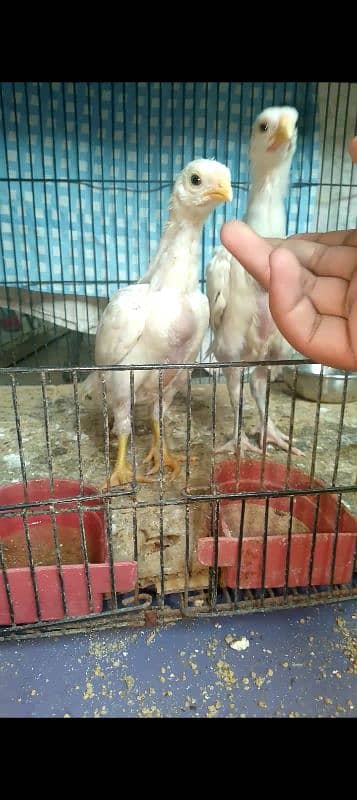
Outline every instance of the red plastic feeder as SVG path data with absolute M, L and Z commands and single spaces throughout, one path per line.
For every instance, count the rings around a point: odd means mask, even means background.
M 263 569 L 265 498 L 247 498 L 245 504 L 245 514 L 242 539 L 238 589 L 253 589 L 262 587 Z M 313 545 L 313 533 L 318 495 L 298 496 L 294 497 L 293 520 L 296 527 L 302 528 L 305 532 L 297 532 L 292 528 L 287 586 L 292 587 L 304 587 L 309 584 L 310 562 Z M 285 586 L 288 550 L 288 521 L 290 497 L 271 498 L 269 500 L 269 520 L 266 547 L 265 575 L 264 588 L 277 588 Z M 235 459 L 219 463 L 214 474 L 218 492 L 232 492 L 277 490 L 286 488 L 286 468 L 282 464 L 265 463 L 264 482 L 260 484 L 261 464 L 255 461 L 241 461 L 239 482 L 236 481 L 237 465 Z M 330 585 L 335 541 L 335 530 L 337 510 L 337 495 L 322 493 L 318 510 L 311 579 L 311 585 Z M 242 503 L 240 499 L 225 499 L 220 501 L 218 540 L 218 566 L 222 568 L 222 582 L 229 588 L 237 588 L 237 570 L 240 526 L 239 520 Z M 341 505 L 338 524 L 335 562 L 332 578 L 332 584 L 344 584 L 352 580 L 357 531 L 357 519 Z M 300 470 L 292 469 L 289 475 L 289 489 L 305 489 L 325 486 L 319 480 L 312 480 Z M 204 566 L 213 566 L 215 545 L 213 536 L 198 539 L 198 559 Z M 279 531 L 279 518 L 285 518 L 286 533 Z M 273 517 L 276 522 L 275 531 Z
M 8 331 L 19 331 L 22 327 L 21 321 L 15 311 L 10 310 L 5 314 L 3 315 L 0 321 L 0 325 L 3 330 Z
M 25 502 L 80 497 L 80 485 L 78 481 L 62 479 L 55 480 L 52 495 L 49 479 L 41 479 L 28 482 L 26 499 L 23 483 L 17 483 L 0 487 L 0 540 L 6 572 L 6 578 L 12 602 L 15 623 L 28 623 L 60 619 L 65 616 L 61 591 L 60 573 L 57 563 L 51 513 L 40 513 L 50 511 L 50 506 L 27 506 L 27 520 L 34 566 L 34 572 L 41 616 L 37 612 L 35 594 L 29 562 L 23 514 L 20 510 L 11 510 L 9 506 Z M 82 515 L 88 560 L 88 574 L 92 598 L 92 609 L 88 597 L 85 563 L 81 546 L 80 519 L 77 501 L 53 504 L 56 520 L 67 615 L 72 617 L 101 612 L 103 608 L 103 595 L 112 591 L 106 539 L 104 509 L 83 511 Z M 137 578 L 137 563 L 132 561 L 114 563 L 114 579 L 116 592 L 124 593 L 134 590 Z M 0 567 L 0 625 L 11 625 L 11 614 L 5 586 L 4 573 Z M 85 506 L 103 506 L 101 499 L 87 499 L 80 503 Z M 98 494 L 98 490 L 92 486 L 84 485 L 83 496 Z

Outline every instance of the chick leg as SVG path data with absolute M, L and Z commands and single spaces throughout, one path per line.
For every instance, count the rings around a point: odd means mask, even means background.
M 148 475 L 153 475 L 159 472 L 160 468 L 160 431 L 159 422 L 152 418 L 150 422 L 153 435 L 153 442 L 150 450 L 143 463 L 147 463 L 154 462 L 154 466 L 149 470 Z M 163 437 L 162 449 L 163 463 L 163 467 L 167 466 L 171 471 L 172 469 L 171 479 L 175 478 L 180 474 L 181 468 L 180 462 L 185 459 L 181 456 L 174 457 L 170 452 L 164 436 Z
M 133 477 L 132 469 L 126 457 L 129 436 L 125 435 L 119 434 L 118 439 L 118 445 L 117 456 L 114 468 L 107 485 L 107 483 L 105 483 L 101 490 L 120 484 L 124 484 L 132 481 Z
M 144 464 L 154 460 L 154 465 L 147 475 L 157 474 L 160 469 L 160 456 L 159 399 L 154 404 L 152 413 L 151 426 L 153 434 L 153 443 L 149 453 L 144 462 Z M 173 377 L 167 375 L 167 382 L 163 389 L 162 398 L 162 413 L 163 417 L 170 406 L 178 390 L 183 388 L 187 380 L 187 370 L 180 369 L 175 371 Z M 173 479 L 179 475 L 181 470 L 180 463 L 186 461 L 186 455 L 177 455 L 173 456 L 170 452 L 164 436 L 163 438 L 163 466 L 167 466 L 171 469 L 172 473 L 170 477 Z M 194 462 L 199 459 L 191 455 L 190 462 Z
M 105 491 L 111 487 L 118 485 L 129 483 L 134 479 L 132 467 L 130 465 L 126 457 L 129 435 L 118 434 L 118 445 L 117 456 L 114 468 L 109 480 L 101 487 L 101 491 Z M 136 474 L 136 480 L 139 482 L 149 482 L 145 475 Z
M 241 368 L 226 368 L 224 373 L 234 414 L 234 424 L 233 437 L 222 446 L 215 448 L 215 453 L 219 454 L 226 452 L 231 452 L 236 453 L 238 449 L 238 443 L 239 431 L 241 428 L 240 450 L 242 455 L 247 450 L 258 453 L 262 452 L 260 448 L 250 442 L 240 425 L 240 417 L 239 410 L 241 386 Z
M 265 396 L 266 398 L 267 371 L 266 367 L 259 366 L 254 369 L 251 375 L 250 382 L 251 393 L 257 405 L 260 419 L 260 424 L 255 431 L 260 433 L 260 447 L 263 448 L 264 438 Z M 268 415 L 267 423 L 266 440 L 266 444 L 270 443 L 274 444 L 281 449 L 285 451 L 289 451 L 289 437 L 278 429 Z M 304 453 L 292 445 L 291 452 L 296 455 L 302 456 Z
M 226 452 L 236 453 L 238 449 L 239 421 L 239 410 L 237 407 L 234 411 L 234 426 L 233 437 L 223 445 L 215 449 L 215 453 L 218 454 Z M 246 451 L 252 451 L 261 454 L 263 450 L 250 442 L 244 431 L 241 430 L 241 440 L 240 438 L 241 454 L 242 454 Z

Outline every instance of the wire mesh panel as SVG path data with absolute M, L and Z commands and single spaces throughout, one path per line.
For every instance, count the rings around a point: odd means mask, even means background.
M 214 210 L 203 228 L 198 274 L 200 289 L 206 290 L 206 272 L 224 220 L 245 215 L 250 184 L 249 141 L 255 116 L 268 106 L 291 105 L 299 112 L 297 147 L 292 161 L 286 209 L 287 234 L 356 226 L 356 177 L 346 147 L 356 128 L 357 83 L 224 83 L 2 83 L 0 92 L 0 636 L 82 625 L 150 623 L 156 620 L 209 613 L 228 613 L 326 601 L 355 595 L 354 570 L 357 531 L 356 404 L 355 373 L 333 375 L 319 365 L 306 376 L 303 361 L 252 360 L 206 364 L 207 335 L 197 363 L 151 363 L 94 367 L 94 333 L 110 296 L 145 275 L 167 221 L 169 200 L 175 176 L 191 159 L 205 157 L 230 166 L 234 199 Z M 245 430 L 253 442 L 257 414 L 248 386 L 253 366 L 268 367 L 261 412 L 261 454 L 244 453 Z M 129 434 L 124 438 L 114 425 L 110 381 L 114 373 L 126 374 Z M 239 368 L 239 404 L 233 451 L 222 454 L 216 452 L 229 438 L 234 421 L 221 369 Z M 143 370 L 153 373 L 158 417 L 137 402 L 137 389 Z M 288 437 L 285 451 L 268 443 L 271 418 Z M 174 370 L 183 378 L 171 404 L 166 403 L 166 386 Z M 110 486 L 116 463 L 125 468 L 126 481 Z M 87 374 L 96 376 L 96 392 L 85 391 Z M 278 365 L 284 380 L 274 382 Z
M 71 628 L 89 623 L 141 624 L 186 615 L 235 612 L 348 598 L 355 595 L 354 571 L 357 543 L 357 491 L 350 443 L 356 403 L 348 401 L 349 381 L 347 372 L 340 384 L 341 402 L 331 408 L 320 399 L 327 386 L 323 368 L 318 367 L 320 397 L 307 424 L 306 401 L 298 393 L 267 386 L 266 413 L 282 420 L 291 435 L 288 450 L 283 454 L 265 446 L 262 456 L 246 457 L 240 450 L 228 457 L 216 456 L 215 446 L 229 430 L 226 389 L 214 379 L 210 386 L 201 386 L 191 380 L 192 365 L 176 365 L 185 372 L 185 387 L 164 417 L 162 397 L 167 366 L 143 365 L 139 369 L 156 370 L 160 400 L 160 464 L 158 474 L 150 477 L 143 463 L 151 438 L 147 411 L 134 408 L 136 366 L 130 369 L 132 436 L 127 456 L 133 471 L 129 483 L 109 487 L 116 449 L 107 409 L 105 374 L 97 370 L 102 388 L 100 408 L 94 408 L 80 396 L 79 371 L 74 372 L 71 383 L 60 387 L 51 381 L 53 370 L 33 370 L 34 386 L 23 385 L 24 370 L 2 371 L 8 386 L 2 388 L 0 459 L 4 467 L 0 496 L 0 635 L 24 634 L 48 628 Z M 173 481 L 164 456 L 168 441 L 173 456 L 184 455 L 182 469 Z M 246 386 L 242 396 L 238 441 L 252 411 Z M 303 366 L 290 362 L 296 384 Z M 292 441 L 304 448 L 300 458 L 292 455 Z

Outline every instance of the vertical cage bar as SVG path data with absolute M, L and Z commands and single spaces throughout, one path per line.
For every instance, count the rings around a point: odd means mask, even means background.
M 88 555 L 84 524 L 83 515 L 83 510 L 81 502 L 77 502 L 77 510 L 79 515 L 80 527 L 80 534 L 81 546 L 85 569 L 86 587 L 88 601 L 90 613 L 93 613 L 93 603 L 91 583 L 90 583 Z
M 74 293 L 74 305 L 75 309 L 74 314 L 77 331 L 76 335 L 78 344 L 80 335 L 79 333 L 78 314 L 77 283 L 75 273 L 75 266 L 76 262 L 74 246 L 72 212 L 71 181 L 69 158 L 69 143 L 68 120 L 68 116 L 66 112 L 66 105 L 64 84 L 62 82 L 62 98 L 64 122 L 65 142 L 66 165 L 67 179 L 68 213 L 69 234 L 70 242 L 70 247 L 72 263 L 72 269 Z M 73 366 L 72 357 L 71 355 L 70 365 Z M 66 308 L 66 301 L 64 297 L 64 305 Z
M 60 282 L 63 295 L 65 295 L 64 259 L 63 255 L 62 238 L 62 234 L 60 220 L 59 184 L 57 167 L 56 144 L 55 129 L 56 129 L 54 112 L 55 108 L 52 83 L 49 84 L 50 98 L 50 112 L 52 135 L 53 170 L 54 172 L 54 181 L 56 204 L 57 225 L 58 235 L 58 242 L 60 266 Z M 67 328 L 67 311 L 66 304 L 64 301 L 64 327 Z M 68 337 L 66 338 L 67 354 L 67 359 L 70 360 Z
M 118 237 L 117 233 L 118 231 L 117 198 L 116 160 L 115 133 L 116 124 L 115 115 L 115 84 L 111 82 L 111 113 L 112 125 L 111 129 L 112 143 L 112 172 L 113 176 L 114 214 L 114 220 L 115 234 L 114 238 L 115 244 L 116 269 L 118 289 L 120 287 L 120 277 L 119 260 Z M 138 101 L 137 103 L 137 110 L 138 108 Z M 138 136 L 137 141 L 138 143 Z M 138 192 L 138 185 L 137 190 Z
M 136 154 L 137 163 L 136 175 L 137 179 L 136 184 L 136 209 L 137 231 L 137 249 L 138 271 L 138 278 L 140 278 L 142 273 L 141 268 L 141 237 L 140 214 L 140 199 L 139 195 L 140 187 L 139 181 L 140 161 L 140 148 L 142 147 L 142 143 L 139 128 L 139 98 L 138 83 L 136 82 L 135 86 L 136 100 L 135 123 Z
M 93 152 L 92 147 L 93 137 L 92 112 L 91 91 L 92 85 L 89 81 L 86 86 L 87 90 L 87 100 L 88 120 L 89 142 L 89 153 L 90 175 L 89 179 L 91 196 L 91 222 L 92 220 L 91 228 L 93 255 L 93 260 L 95 287 L 95 293 L 97 297 L 99 293 L 98 289 L 99 285 L 96 245 L 95 220 L 94 201 L 94 194 L 95 186 L 93 164 Z M 99 316 L 99 304 L 98 302 L 97 307 Z
M 42 370 L 40 374 L 41 384 L 42 400 L 44 416 L 46 452 L 47 451 L 48 468 L 50 487 L 52 497 L 53 497 L 54 487 L 53 468 L 52 451 L 50 437 L 48 408 L 47 385 L 46 371 Z
M 213 369 L 212 382 L 212 406 L 211 410 L 212 430 L 212 451 L 211 456 L 210 479 L 210 485 L 211 491 L 214 483 L 214 492 L 215 490 L 215 458 L 216 436 L 216 415 L 217 409 L 216 405 L 217 385 L 217 369 Z
M 82 196 L 82 183 L 81 176 L 80 153 L 80 136 L 78 116 L 78 107 L 77 92 L 80 90 L 76 83 L 74 83 L 74 91 L 73 95 L 74 107 L 74 123 L 76 146 L 77 169 L 78 185 L 79 215 L 80 234 L 82 255 L 83 273 L 85 279 L 86 279 L 87 269 L 87 262 L 85 242 L 84 227 L 83 222 L 84 218 L 84 214 Z M 84 288 L 86 295 L 86 317 L 88 334 L 87 340 L 89 346 L 89 331 L 90 327 L 89 318 L 88 300 L 87 289 L 87 281 Z M 100 314 L 99 305 L 99 297 L 96 291 L 97 309 L 97 313 L 98 319 Z M 88 92 L 88 85 L 82 88 Z M 88 118 L 89 116 L 89 100 L 88 102 Z
M 265 468 L 267 441 L 267 432 L 269 409 L 270 390 L 271 374 L 271 366 L 266 366 L 267 374 L 266 391 L 265 398 L 264 419 L 263 423 L 264 427 L 263 442 L 263 451 L 261 460 L 260 479 L 260 485 L 263 485 L 264 476 Z
M 160 460 L 159 481 L 159 528 L 160 550 L 160 596 L 159 603 L 161 608 L 163 609 L 165 604 L 165 587 L 164 564 L 164 542 L 163 519 L 163 468 L 164 464 L 163 457 L 164 436 L 163 423 L 163 370 L 159 368 L 159 374 L 158 378 L 159 382 L 159 456 Z
M 241 368 L 239 376 L 240 385 L 239 392 L 238 417 L 238 426 L 237 437 L 235 437 L 236 431 L 235 432 L 236 424 L 236 412 L 234 409 L 234 417 L 235 415 L 234 424 L 235 452 L 236 461 L 235 462 L 236 469 L 235 470 L 235 480 L 238 485 L 240 478 L 241 456 L 242 429 L 243 421 L 244 392 L 245 374 L 245 368 Z
M 111 506 L 111 498 L 108 496 L 104 498 L 105 510 L 105 524 L 106 536 L 108 547 L 108 551 L 110 575 L 110 580 L 111 584 L 110 589 L 111 597 L 110 595 L 111 608 L 112 612 L 118 609 L 118 603 L 115 585 L 114 564 L 113 537 Z
M 340 415 L 338 427 L 336 447 L 336 452 L 332 480 L 333 487 L 336 483 L 338 470 L 340 454 L 343 428 L 347 394 L 348 380 L 349 373 L 345 371 L 344 380 L 342 394 L 342 399 L 341 404 Z
M 44 415 L 45 435 L 49 475 L 51 497 L 54 498 L 54 483 L 53 470 L 52 451 L 50 437 L 50 431 L 48 407 L 48 401 L 46 383 L 46 372 L 41 370 L 41 382 L 42 400 Z M 57 516 L 55 512 L 53 503 L 50 503 L 50 511 L 52 531 L 54 541 L 57 565 L 61 592 L 61 597 L 64 614 L 67 614 L 67 607 L 65 595 L 65 591 L 61 557 L 57 525 Z
M 131 447 L 133 471 L 133 488 L 137 483 L 137 467 L 136 450 L 135 427 L 135 417 L 134 413 L 135 405 L 135 374 L 133 368 L 130 371 L 130 412 L 131 434 Z M 136 498 L 133 502 L 133 531 L 134 553 L 134 559 L 138 560 L 138 550 L 137 527 L 137 515 Z
M 312 577 L 314 562 L 316 544 L 318 519 L 320 506 L 321 496 L 319 493 L 317 496 L 315 494 L 316 502 L 314 518 L 312 533 L 312 539 L 310 553 L 309 564 L 308 587 L 308 591 L 310 594 L 312 583 Z
M 42 616 L 37 585 L 36 579 L 35 568 L 33 559 L 32 548 L 29 529 L 28 521 L 27 519 L 28 511 L 26 508 L 21 515 L 22 516 L 25 534 L 27 551 L 29 562 L 31 581 L 34 593 L 35 599 L 36 613 L 39 621 L 42 621 Z
M 100 381 L 101 387 L 102 412 L 103 418 L 103 428 L 104 450 L 105 469 L 107 490 L 110 488 L 110 476 L 111 472 L 110 467 L 110 451 L 109 428 L 108 410 L 106 386 L 106 382 L 105 373 L 101 370 L 94 372 L 98 377 L 98 381 Z
M 73 386 L 74 405 L 75 413 L 75 421 L 76 435 L 78 455 L 78 470 L 79 474 L 80 490 L 81 494 L 83 494 L 84 481 L 83 472 L 83 468 L 81 446 L 81 430 L 80 413 L 78 391 L 78 375 L 76 369 L 71 370 Z
M 151 261 L 152 254 L 151 231 L 151 86 L 149 81 L 147 84 L 147 107 L 148 111 L 147 130 L 147 157 L 148 171 L 147 186 L 148 208 L 147 230 L 148 232 L 148 265 Z
M 187 381 L 186 404 L 186 464 L 185 485 L 186 497 L 189 491 L 190 469 L 191 437 L 191 420 L 192 400 L 191 369 L 186 370 Z M 185 558 L 184 581 L 184 599 L 185 609 L 188 605 L 189 573 L 190 561 L 190 509 L 189 502 L 186 502 L 185 507 Z
M 330 96 L 331 92 L 331 82 L 328 83 L 327 91 L 326 108 L 325 110 L 324 127 L 322 144 L 321 161 L 321 171 L 319 192 L 317 204 L 318 213 L 317 220 L 317 230 L 320 230 L 320 215 L 322 211 L 323 206 L 322 202 L 323 191 L 325 187 L 324 177 L 325 171 L 325 161 L 326 153 L 327 135 L 328 121 L 329 119 L 328 110 L 331 106 Z M 332 174 L 331 179 L 332 181 Z
M 266 566 L 267 551 L 268 533 L 268 528 L 269 506 L 269 496 L 265 500 L 264 528 L 263 536 L 262 559 L 262 572 L 261 591 L 261 595 L 262 607 L 265 603 L 265 588 Z
M 136 448 L 135 425 L 135 373 L 133 369 L 130 369 L 130 415 L 131 437 L 131 450 L 133 471 L 132 480 L 132 488 L 136 487 L 137 483 L 137 467 Z M 138 533 L 137 510 L 137 504 L 136 493 L 132 498 L 132 517 L 134 560 L 138 561 L 139 557 L 138 546 Z M 139 576 L 138 574 L 135 589 L 135 599 L 137 599 L 139 592 Z
M 289 586 L 290 561 L 291 555 L 292 531 L 293 518 L 294 500 L 294 495 L 289 496 L 289 519 L 288 526 L 287 545 L 286 560 L 285 567 L 284 590 L 284 601 L 286 604 L 288 600 Z
M 328 208 L 327 223 L 327 230 L 329 230 L 331 213 L 333 194 L 334 196 L 334 165 L 336 162 L 336 154 L 337 126 L 339 114 L 339 110 L 341 89 L 341 83 L 337 83 L 337 87 L 336 110 L 334 117 L 333 132 L 333 145 L 331 157 L 330 189 L 329 198 Z
M 318 111 L 318 105 L 317 102 L 314 106 L 313 115 L 312 127 L 311 142 L 311 149 L 309 155 L 309 168 L 308 191 L 308 207 L 307 214 L 308 216 L 307 221 L 306 230 L 310 230 L 310 226 L 309 222 L 311 203 L 311 195 L 313 184 L 313 172 L 314 150 L 314 141 L 315 137 L 316 123 Z M 315 228 L 313 225 L 313 231 Z
M 35 241 L 36 256 L 38 265 L 39 290 L 41 299 L 42 312 L 43 314 L 43 298 L 42 283 L 40 265 L 40 256 L 38 236 L 36 211 L 35 198 L 34 171 L 33 173 L 33 156 L 30 125 L 30 119 L 28 95 L 28 85 L 26 81 L 24 84 L 24 92 L 26 113 L 28 128 L 29 163 L 31 187 L 32 203 L 32 210 L 34 223 Z M 14 95 L 14 103 L 16 124 L 17 140 L 18 143 L 18 128 L 17 117 L 16 100 Z M 20 157 L 19 159 L 19 170 L 20 168 Z M 32 303 L 30 295 L 30 305 Z
M 108 550 L 110 566 L 111 594 L 111 598 L 112 608 L 117 608 L 117 601 L 115 589 L 114 570 L 113 560 L 112 539 L 111 499 L 110 492 L 111 487 L 110 482 L 111 473 L 110 466 L 110 449 L 109 426 L 108 409 L 106 385 L 106 373 L 101 370 L 95 370 L 96 379 L 100 382 L 101 388 L 102 413 L 103 423 L 104 456 L 106 481 L 105 479 L 106 490 L 104 494 L 105 510 L 105 520 L 106 540 L 108 544 Z
M 339 530 L 339 525 L 341 512 L 342 498 L 342 494 L 338 492 L 338 497 L 336 509 L 336 515 L 334 527 L 334 532 L 333 549 L 331 563 L 330 578 L 330 582 L 329 588 L 331 594 L 333 591 L 335 569 L 337 549 Z
M 130 240 L 129 219 L 128 194 L 127 188 L 128 186 L 128 152 L 127 129 L 128 124 L 127 120 L 126 95 L 126 84 L 124 81 L 122 84 L 123 112 L 123 152 L 124 178 L 125 218 L 125 238 L 126 260 L 126 275 L 127 285 L 129 286 L 131 282 L 130 257 L 130 249 L 129 244 Z M 150 213 L 150 202 L 149 204 L 149 215 Z M 150 170 L 150 163 L 147 168 Z M 149 232 L 150 230 L 150 223 L 149 225 Z
M 100 157 L 101 179 L 102 188 L 101 189 L 103 209 L 103 227 L 104 249 L 104 255 L 105 269 L 107 293 L 107 297 L 110 297 L 109 284 L 109 268 L 107 244 L 108 235 L 107 234 L 106 211 L 106 187 L 104 182 L 105 178 L 104 173 L 104 164 L 103 141 L 103 126 L 102 103 L 102 95 L 103 87 L 99 82 L 98 85 L 99 120 Z
M 220 508 L 220 502 L 216 500 L 212 502 L 213 508 L 213 526 L 214 548 L 214 562 L 213 567 L 210 567 L 209 572 L 209 596 L 211 608 L 212 610 L 216 610 L 218 589 L 218 540 L 219 530 Z
M 285 487 L 286 489 L 288 487 L 289 483 L 291 467 L 292 449 L 293 435 L 295 415 L 296 401 L 297 370 L 297 366 L 294 366 L 294 370 L 292 392 L 290 412 L 289 429 L 289 442 L 287 456 Z
M 48 182 L 46 174 L 46 167 L 44 151 L 44 122 L 43 117 L 41 93 L 39 84 L 37 84 L 39 115 L 41 162 L 43 177 L 44 205 L 46 225 L 46 240 L 48 256 L 50 268 L 50 282 L 52 291 L 52 295 L 51 299 L 53 320 L 56 327 L 57 327 L 56 318 L 55 301 L 53 271 L 52 249 L 50 239 L 49 203 L 48 200 Z M 32 299 L 30 293 L 30 308 L 32 308 Z M 42 308 L 43 306 L 43 301 L 41 297 Z
M 24 490 L 24 496 L 26 501 L 28 501 L 28 486 L 26 466 L 23 445 L 20 417 L 19 413 L 17 392 L 16 385 L 16 375 L 11 375 L 12 398 L 15 420 L 19 452 L 21 469 L 21 473 Z
M 243 545 L 244 529 L 244 523 L 246 502 L 246 498 L 242 497 L 241 513 L 238 544 L 237 551 L 237 564 L 236 581 L 236 585 L 234 589 L 234 604 L 237 609 L 239 603 L 240 585 L 241 572 L 242 554 Z
M 310 484 L 313 479 L 315 474 L 316 459 L 317 451 L 317 446 L 319 427 L 321 400 L 323 381 L 323 365 L 321 365 L 319 379 L 317 398 L 316 405 L 315 422 L 313 438 L 313 443 L 311 459 L 310 480 Z
M 217 487 L 215 477 L 215 453 L 216 431 L 216 422 L 217 406 L 216 402 L 217 382 L 217 370 L 213 368 L 212 395 L 212 410 L 211 414 L 212 420 L 212 450 L 210 476 L 210 491 L 215 495 L 217 491 Z M 210 529 L 213 536 L 216 529 L 216 525 L 215 521 L 217 510 L 215 502 L 210 502 Z M 213 576 L 212 567 L 209 570 L 209 585 L 208 590 L 211 606 L 213 601 Z

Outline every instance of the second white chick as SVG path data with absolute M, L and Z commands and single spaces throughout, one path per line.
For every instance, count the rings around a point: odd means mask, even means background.
M 291 348 L 276 327 L 270 313 L 268 294 L 228 251 L 221 245 L 216 251 L 207 269 L 207 291 L 210 307 L 210 322 L 213 333 L 213 341 L 210 349 L 218 361 L 269 360 L 288 358 Z M 245 221 L 261 236 L 282 238 L 286 236 L 287 215 L 285 205 L 291 165 L 297 141 L 298 112 L 294 107 L 269 107 L 259 114 L 253 126 L 250 143 L 251 186 L 249 193 Z M 250 388 L 257 405 L 260 421 L 258 428 L 260 449 L 250 442 L 243 431 L 241 435 L 241 449 L 261 452 L 264 440 L 264 422 L 267 368 L 263 366 L 256 366 L 250 377 Z M 223 369 L 234 413 L 233 438 L 215 452 L 236 451 L 238 443 L 240 387 L 241 368 L 230 367 Z M 268 417 L 266 442 L 274 444 L 284 450 L 288 450 L 288 438 Z M 272 377 L 276 377 L 281 368 L 272 368 Z M 302 455 L 301 451 L 292 446 L 292 453 Z

